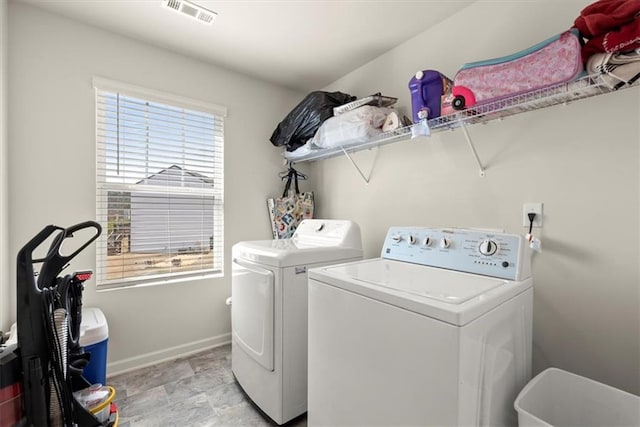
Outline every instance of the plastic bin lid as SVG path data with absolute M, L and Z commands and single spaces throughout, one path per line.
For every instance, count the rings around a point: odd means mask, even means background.
M 107 339 L 108 337 L 108 325 L 105 317 L 102 311 L 98 308 L 82 308 L 82 318 L 80 330 L 80 338 L 79 342 L 81 346 L 86 346 L 98 343 Z

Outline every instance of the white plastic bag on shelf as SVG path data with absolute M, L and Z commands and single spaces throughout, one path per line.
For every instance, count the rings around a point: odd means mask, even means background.
M 364 142 L 382 133 L 382 127 L 387 117 L 393 110 L 389 108 L 370 106 L 366 105 L 347 112 L 327 119 L 319 128 L 311 141 L 314 146 L 322 148 L 331 148 L 359 142 Z

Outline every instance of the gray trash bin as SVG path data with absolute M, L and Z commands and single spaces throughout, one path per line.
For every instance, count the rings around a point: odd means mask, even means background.
M 518 395 L 514 405 L 518 415 L 519 427 L 540 426 L 621 427 L 640 426 L 640 397 L 581 376 L 555 368 L 549 368 L 538 375 L 529 382 Z

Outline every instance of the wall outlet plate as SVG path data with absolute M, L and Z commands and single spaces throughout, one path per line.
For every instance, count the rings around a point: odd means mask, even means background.
M 530 221 L 528 215 L 530 213 L 535 213 L 536 215 L 533 222 L 533 227 L 540 228 L 542 227 L 543 211 L 543 203 L 537 203 L 530 202 L 523 204 L 523 227 L 529 227 Z

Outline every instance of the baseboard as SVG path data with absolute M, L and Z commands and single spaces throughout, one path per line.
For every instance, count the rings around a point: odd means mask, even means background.
M 172 360 L 183 357 L 209 349 L 228 344 L 231 342 L 231 333 L 224 334 L 209 338 L 175 346 L 129 358 L 113 362 L 107 364 L 107 377 L 110 377 L 163 362 Z

